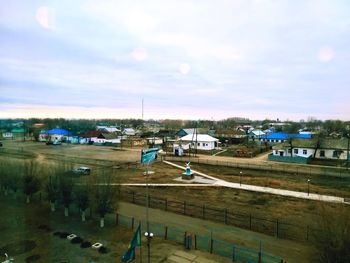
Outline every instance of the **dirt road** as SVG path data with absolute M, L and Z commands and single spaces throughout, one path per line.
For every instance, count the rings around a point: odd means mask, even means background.
M 288 262 L 296 262 L 300 263 L 313 262 L 312 258 L 315 251 L 311 246 L 307 244 L 297 243 L 292 241 L 279 239 L 258 233 L 234 227 L 200 219 L 180 215 L 156 209 L 149 208 L 150 222 L 153 222 L 186 230 L 190 232 L 210 236 L 211 232 L 213 233 L 213 238 L 227 241 L 240 246 L 244 246 L 259 249 L 259 244 L 260 240 L 262 243 L 263 250 L 274 255 L 279 256 Z M 119 212 L 122 214 L 139 219 L 145 220 L 146 216 L 146 211 L 145 207 L 140 206 L 128 203 L 120 202 Z

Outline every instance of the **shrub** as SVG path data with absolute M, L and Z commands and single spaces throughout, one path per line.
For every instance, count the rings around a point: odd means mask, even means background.
M 61 232 L 59 235 L 60 238 L 68 238 L 66 237 L 70 234 L 66 232 Z
M 83 242 L 83 239 L 82 238 L 77 236 L 78 237 L 73 238 L 71 241 L 72 244 L 78 244 Z
M 87 241 L 83 241 L 80 246 L 82 248 L 87 248 L 92 246 L 91 242 Z
M 103 247 L 100 247 L 98 251 L 100 252 L 98 253 L 104 254 L 108 253 L 108 249 L 106 247 L 102 246 Z

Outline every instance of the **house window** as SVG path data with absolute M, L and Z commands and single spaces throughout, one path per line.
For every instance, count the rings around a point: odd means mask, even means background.
M 294 149 L 294 154 L 298 154 L 298 149 Z
M 307 150 L 305 149 L 303 149 L 303 155 L 306 155 L 307 154 Z
M 288 153 L 291 154 L 292 153 L 292 149 L 288 149 Z
M 275 154 L 277 155 L 278 154 L 278 150 L 275 150 Z
M 200 146 L 200 143 L 197 143 L 197 146 Z
M 335 150 L 334 152 L 333 150 L 333 158 L 339 158 L 338 153 L 339 152 Z
M 320 152 L 320 157 L 325 157 L 325 152 L 326 151 L 322 150 Z

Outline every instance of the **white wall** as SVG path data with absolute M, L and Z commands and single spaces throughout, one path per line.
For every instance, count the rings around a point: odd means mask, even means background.
M 5 132 L 7 133 L 2 133 L 2 137 L 5 138 L 12 138 L 13 136 L 14 135 L 10 132 Z
M 303 157 L 308 157 L 311 155 L 313 156 L 315 152 L 315 149 L 309 148 L 299 148 L 295 147 L 297 148 L 293 148 L 293 156 L 296 157 L 296 156 Z M 334 150 L 326 149 L 318 149 L 316 153 L 316 154 L 315 158 L 326 159 L 337 159 L 339 158 L 333 157 L 333 154 Z M 281 150 L 273 150 L 273 155 L 280 155 L 280 151 L 283 151 L 283 156 L 291 156 L 286 147 L 285 149 Z M 340 155 L 339 159 L 343 160 L 346 160 L 347 158 L 347 152 L 345 151 L 343 151 Z M 321 157 L 320 154 L 322 150 L 324 151 L 325 155 L 324 157 Z M 298 151 L 298 153 L 295 153 L 295 149 L 299 150 Z M 304 154 L 304 150 L 306 150 L 306 154 Z
M 192 145 L 192 149 L 198 148 L 196 149 L 201 150 L 211 150 L 215 149 L 215 142 L 203 142 L 197 141 L 197 147 L 196 144 L 195 146 L 196 142 L 193 142 Z

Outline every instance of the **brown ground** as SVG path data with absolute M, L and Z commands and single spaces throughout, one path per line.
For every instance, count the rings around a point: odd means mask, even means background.
M 0 211 L 7 211 L 0 218 L 1 243 L 0 250 L 5 249 L 16 262 L 34 262 L 43 263 L 52 262 L 56 263 L 65 262 L 99 262 L 103 263 L 116 262 L 120 262 L 120 257 L 126 250 L 129 242 L 132 236 L 131 230 L 121 226 L 115 226 L 111 221 L 107 223 L 105 228 L 101 229 L 96 220 L 89 220 L 81 224 L 78 214 L 72 215 L 67 218 L 63 216 L 63 212 L 59 210 L 53 213 L 49 211 L 48 205 L 44 203 L 34 202 L 28 205 L 24 204 L 23 200 L 13 200 L 12 197 L 5 197 L 0 195 Z M 157 237 L 152 240 L 152 245 L 151 262 L 170 262 L 167 258 L 180 251 L 184 251 L 183 246 L 171 241 L 166 241 Z M 63 231 L 76 234 L 92 243 L 99 242 L 105 245 L 110 251 L 106 254 L 101 254 L 97 251 L 91 248 L 82 249 L 79 245 L 72 244 L 66 239 L 60 239 L 52 234 L 56 231 Z M 231 262 L 228 259 L 198 251 L 185 251 L 199 258 L 211 258 L 211 263 L 226 262 Z M 31 241 L 35 243 L 35 247 L 27 247 L 27 252 L 19 243 L 25 241 Z M 53 230 L 49 232 L 38 228 L 42 224 L 49 226 Z M 34 261 L 26 261 L 27 258 L 35 255 L 40 257 Z M 143 251 L 143 262 L 147 262 L 146 253 L 146 249 L 144 246 Z
M 231 211 L 248 215 L 275 220 L 278 219 L 282 222 L 288 222 L 298 226 L 304 231 L 307 224 L 313 225 L 317 220 L 321 206 L 330 207 L 336 213 L 338 206 L 319 202 L 278 196 L 224 188 L 193 188 L 163 187 L 150 189 L 151 195 L 160 198 L 192 203 L 202 206 L 203 204 L 216 208 L 227 208 Z M 114 172 L 123 183 L 141 183 L 146 181 L 143 175 L 144 168 L 131 165 L 124 165 L 138 161 L 140 156 L 140 149 L 129 149 L 117 150 L 111 147 L 104 147 L 88 145 L 72 145 L 48 146 L 42 143 L 28 142 L 23 143 L 5 142 L 4 146 L 17 152 L 9 154 L 0 152 L 2 158 L 14 157 L 18 160 L 24 157 L 30 158 L 30 153 L 34 153 L 36 159 L 46 163 L 53 163 L 59 160 L 72 161 L 74 166 L 88 163 L 93 169 L 93 174 L 106 164 L 98 161 L 112 160 L 115 168 Z M 299 178 L 278 174 L 263 174 L 249 170 L 243 170 L 242 183 L 247 183 L 305 191 L 305 178 Z M 314 176 L 312 179 L 311 191 L 337 195 L 348 195 L 349 184 L 334 178 L 323 178 Z M 228 181 L 239 182 L 238 169 L 215 166 L 192 164 L 193 169 L 197 169 L 202 172 L 219 177 Z M 173 179 L 180 175 L 183 171 L 160 163 L 154 163 L 150 169 L 156 172 L 150 178 L 150 182 L 174 182 Z M 144 187 L 125 188 L 140 193 L 144 193 Z M 302 262 L 300 261 L 288 261 L 292 262 Z

